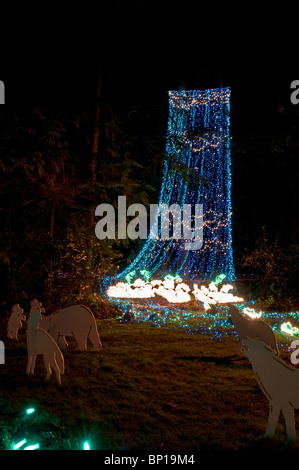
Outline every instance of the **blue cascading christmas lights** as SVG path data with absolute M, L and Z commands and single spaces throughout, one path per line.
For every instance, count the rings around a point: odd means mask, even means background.
M 231 192 L 230 151 L 230 88 L 218 88 L 201 91 L 169 91 L 169 113 L 166 150 L 159 204 L 165 204 L 169 207 L 173 204 L 177 204 L 182 208 L 184 204 L 189 204 L 193 207 L 197 204 L 203 204 L 203 244 L 199 250 L 185 250 L 185 239 L 176 239 L 172 237 L 165 239 L 154 237 L 151 232 L 142 249 L 127 269 L 116 276 L 118 280 L 123 279 L 131 272 L 135 272 L 138 277 L 140 272 L 145 270 L 151 274 L 152 278 L 159 279 L 170 273 L 177 275 L 186 280 L 210 281 L 219 273 L 225 274 L 227 280 L 233 281 L 235 277 L 233 258 L 231 226 Z M 195 221 L 193 213 L 193 230 Z M 154 224 L 158 224 L 157 216 Z

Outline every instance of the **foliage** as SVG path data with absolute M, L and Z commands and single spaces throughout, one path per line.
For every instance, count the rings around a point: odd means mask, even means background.
M 77 303 L 83 303 L 92 307 L 99 307 L 96 294 L 99 290 L 99 278 L 100 278 L 112 272 L 115 265 L 122 257 L 121 247 L 119 241 L 109 240 L 98 240 L 94 238 L 91 243 L 92 255 L 91 264 L 89 261 L 89 251 L 90 245 L 85 244 L 90 234 L 86 232 L 86 228 L 80 226 L 76 231 L 70 229 L 66 234 L 66 238 L 62 241 L 58 242 L 57 246 L 59 253 L 59 258 L 55 263 L 55 270 L 49 273 L 47 285 L 47 292 L 46 297 L 48 303 L 56 303 L 59 308 L 68 304 Z
M 116 205 L 118 195 L 127 195 L 127 205 L 138 202 L 148 206 L 156 190 L 157 177 L 162 157 L 162 139 L 157 129 L 152 129 L 148 137 L 148 127 L 155 118 L 157 111 L 154 107 L 151 114 L 143 107 L 137 106 L 125 113 L 116 112 L 109 106 L 105 106 L 102 111 L 102 119 L 100 128 L 97 188 L 97 203 L 105 202 Z
M 271 307 L 292 308 L 298 303 L 299 271 L 299 245 L 295 243 L 283 248 L 279 245 L 277 241 L 271 241 L 265 235 L 257 240 L 255 248 L 251 251 L 244 254 L 242 259 L 244 268 L 253 270 L 259 280 L 254 282 L 254 298 L 265 303 L 265 306 Z
M 68 147 L 68 133 L 73 131 L 74 124 L 61 118 L 51 116 L 46 110 L 42 112 L 34 107 L 11 112 L 6 118 L 6 125 L 11 124 L 2 140 L 1 165 L 1 179 L 2 183 L 0 192 L 2 225 L 4 229 L 1 239 L 0 251 L 2 262 L 2 269 L 6 283 L 5 295 L 8 302 L 17 302 L 41 291 L 51 268 L 52 258 L 55 253 L 55 232 L 59 230 L 60 221 L 66 209 L 74 201 L 74 192 L 70 182 L 75 180 L 75 161 Z
M 1 302 L 9 304 L 26 301 L 35 296 L 42 297 L 52 303 L 61 305 L 70 302 L 92 302 L 98 277 L 113 273 L 121 260 L 126 261 L 137 244 L 128 239 L 117 241 L 96 239 L 94 232 L 94 221 L 92 215 L 97 205 L 104 202 L 117 206 L 117 195 L 126 195 L 128 205 L 134 202 L 150 203 L 151 195 L 155 194 L 158 166 L 157 161 L 162 155 L 158 145 L 159 139 L 153 145 L 139 122 L 139 133 L 131 135 L 129 121 L 137 120 L 142 111 L 141 107 L 129 112 L 127 117 L 103 104 L 100 117 L 99 148 L 95 181 L 91 178 L 90 157 L 93 122 L 91 110 L 81 109 L 72 113 L 40 107 L 16 109 L 5 108 L 2 112 L 0 176 L 2 182 L 0 192 L 1 220 L 2 232 L 0 242 L 0 272 L 4 281 Z M 56 279 L 59 272 L 68 274 L 62 279 Z M 141 169 L 146 178 L 140 178 Z M 151 121 L 149 115 L 146 122 Z
M 287 88 L 284 83 L 282 89 L 266 97 L 263 91 L 261 95 L 254 90 L 252 95 L 248 95 L 243 107 L 238 104 L 243 102 L 242 93 L 233 96 L 232 111 L 232 145 L 232 193 L 233 215 L 233 234 L 236 262 L 240 261 L 245 249 L 253 251 L 264 226 L 270 240 L 278 240 L 277 244 L 283 247 L 298 241 L 298 219 L 299 209 L 298 186 L 299 171 L 298 162 L 299 138 L 299 116 L 298 107 L 291 104 Z

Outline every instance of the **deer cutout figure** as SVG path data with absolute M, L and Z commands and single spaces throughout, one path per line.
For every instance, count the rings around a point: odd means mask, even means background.
M 8 338 L 18 340 L 18 332 L 21 327 L 22 329 L 22 321 L 26 321 L 26 317 L 27 316 L 23 315 L 24 310 L 18 305 L 20 304 L 15 304 L 12 308 L 11 314 L 9 319 L 8 321 L 7 332 L 7 336 Z
M 271 347 L 275 351 L 277 355 L 279 355 L 279 351 L 277 346 L 276 339 L 274 332 L 270 325 L 263 321 L 258 319 L 248 319 L 243 316 L 235 305 L 231 304 L 229 306 L 229 310 L 231 317 L 233 323 L 237 334 L 239 338 L 239 345 L 241 352 L 242 350 L 243 342 L 246 337 L 254 339 L 258 338 L 267 345 Z
M 27 345 L 28 359 L 26 375 L 33 375 L 35 367 L 36 359 L 37 355 L 43 355 L 43 359 L 47 374 L 45 380 L 46 382 L 50 379 L 53 369 L 56 375 L 57 384 L 61 385 L 61 377 L 64 373 L 64 358 L 57 344 L 51 336 L 44 330 L 39 328 L 39 324 L 41 315 L 41 310 L 39 309 L 34 313 L 30 313 L 27 322 Z

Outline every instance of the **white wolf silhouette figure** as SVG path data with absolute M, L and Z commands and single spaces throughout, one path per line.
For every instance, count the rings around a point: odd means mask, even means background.
M 299 409 L 299 370 L 292 366 L 284 362 L 281 358 L 276 355 L 274 351 L 258 340 L 253 340 L 249 338 L 244 339 L 245 348 L 243 352 L 248 358 L 251 363 L 254 374 L 262 390 L 269 402 L 269 411 L 268 422 L 265 434 L 265 437 L 273 437 L 275 432 L 277 422 L 282 411 L 285 421 L 286 432 L 288 440 L 293 441 L 296 439 L 296 434 L 294 414 L 294 408 Z
M 34 373 L 35 364 L 37 355 L 43 355 L 44 364 L 47 372 L 46 381 L 50 379 L 53 369 L 56 375 L 57 383 L 61 386 L 61 375 L 64 374 L 64 359 L 60 349 L 52 337 L 44 330 L 39 328 L 40 316 L 41 316 L 40 309 L 35 312 L 30 314 L 27 321 L 27 344 L 28 360 L 26 374 L 29 375 L 33 375 Z
M 235 305 L 231 304 L 229 306 L 229 310 L 231 317 L 233 323 L 237 334 L 238 333 L 240 350 L 242 349 L 244 338 L 248 337 L 253 339 L 258 338 L 262 341 L 267 345 L 271 346 L 272 349 L 275 350 L 276 354 L 279 355 L 279 351 L 277 346 L 275 334 L 270 325 L 263 321 L 258 319 L 248 319 L 243 316 Z
M 26 321 L 26 317 L 27 316 L 23 315 L 24 310 L 18 305 L 20 304 L 15 304 L 12 308 L 11 314 L 9 319 L 8 321 L 7 332 L 7 336 L 8 338 L 18 340 L 18 332 L 21 327 L 22 329 L 22 321 Z

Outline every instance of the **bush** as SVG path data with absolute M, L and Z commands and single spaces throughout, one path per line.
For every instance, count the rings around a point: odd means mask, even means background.
M 242 267 L 249 268 L 257 274 L 257 280 L 253 281 L 253 294 L 257 300 L 264 304 L 265 307 L 275 308 L 298 308 L 299 303 L 298 290 L 299 284 L 298 280 L 299 276 L 299 245 L 294 243 L 284 248 L 279 246 L 278 242 L 269 241 L 265 236 L 256 241 L 256 246 L 252 252 L 245 254 L 242 258 Z

